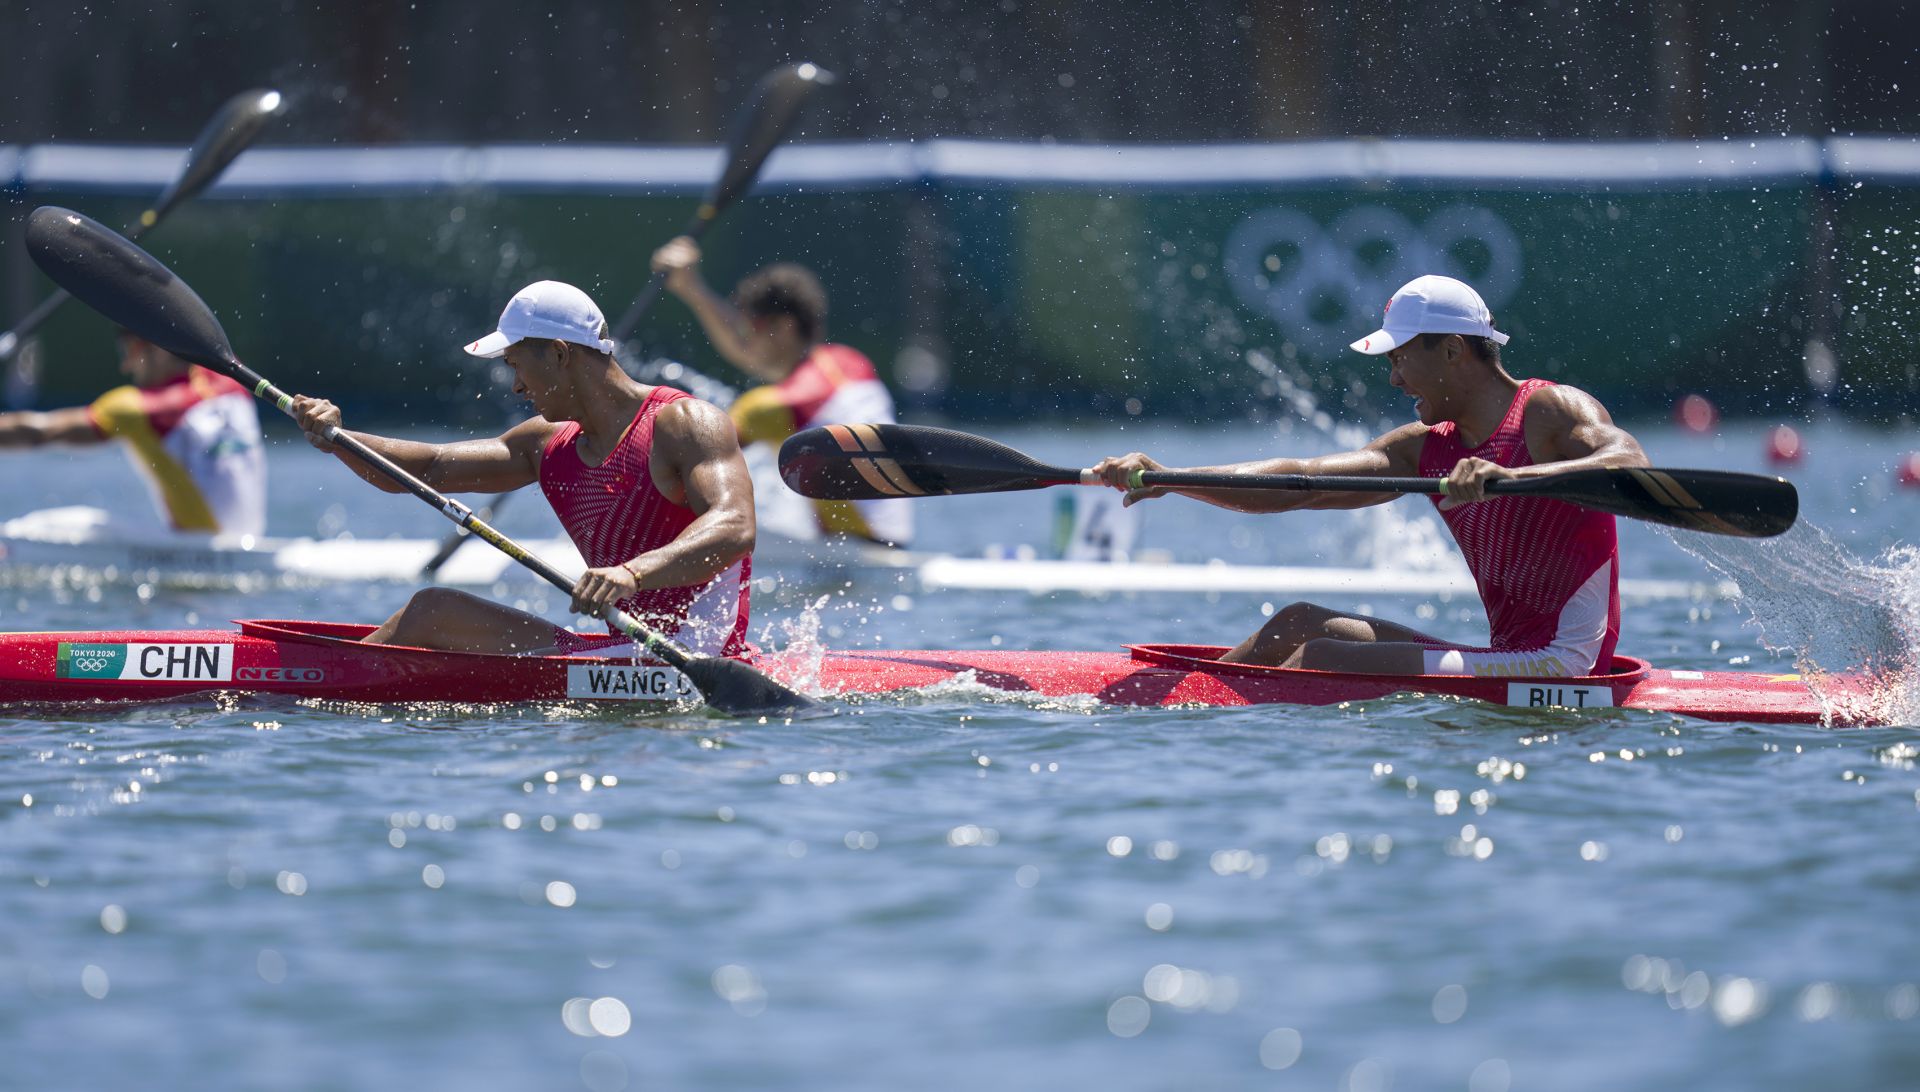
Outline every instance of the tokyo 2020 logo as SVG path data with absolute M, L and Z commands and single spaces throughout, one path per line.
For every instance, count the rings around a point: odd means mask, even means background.
M 1471 283 L 1496 314 L 1517 293 L 1523 274 L 1522 246 L 1516 234 L 1499 216 L 1484 207 L 1463 204 L 1444 207 L 1417 224 L 1402 213 L 1376 204 L 1351 207 L 1325 226 L 1306 213 L 1287 207 L 1268 208 L 1247 216 L 1228 234 L 1222 264 L 1233 293 L 1243 304 L 1270 317 L 1288 337 L 1306 348 L 1323 352 L 1335 351 L 1379 324 L 1382 306 L 1403 283 L 1428 273 L 1446 274 Z

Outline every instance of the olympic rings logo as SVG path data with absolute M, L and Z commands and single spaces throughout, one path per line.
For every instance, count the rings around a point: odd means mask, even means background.
M 1423 274 L 1441 273 L 1472 283 L 1496 314 L 1515 294 L 1522 278 L 1523 254 L 1517 234 L 1498 216 L 1484 207 L 1461 204 L 1439 209 L 1418 226 L 1400 212 L 1376 204 L 1351 207 L 1324 228 L 1309 215 L 1283 206 L 1253 213 L 1233 228 L 1224 247 L 1223 268 L 1234 295 L 1246 306 L 1267 315 L 1304 348 L 1334 351 L 1379 325 L 1382 306 L 1401 285 Z M 1461 260 L 1460 250 L 1476 246 L 1485 252 L 1484 267 Z
M 73 663 L 78 670 L 89 673 L 99 672 L 107 668 L 112 662 L 112 658 L 97 656 L 80 656 L 73 658 Z

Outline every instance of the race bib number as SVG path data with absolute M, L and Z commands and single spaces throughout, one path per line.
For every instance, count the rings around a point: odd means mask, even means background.
M 568 665 L 567 697 L 597 700 L 646 701 L 675 701 L 697 699 L 700 692 L 680 672 L 665 666 L 589 665 Z
M 1138 533 L 1140 509 L 1123 507 L 1123 494 L 1112 489 L 1080 489 L 1059 495 L 1057 501 L 1054 555 L 1065 560 L 1109 562 L 1124 560 L 1132 553 Z
M 1545 708 L 1555 707 L 1572 709 L 1610 707 L 1614 705 L 1612 688 L 1607 686 L 1578 686 L 1547 683 L 1509 683 L 1506 703 L 1510 706 Z
M 140 643 L 120 644 L 61 642 L 57 648 L 56 677 L 76 679 L 110 679 L 132 681 L 232 681 L 234 653 L 232 644 Z

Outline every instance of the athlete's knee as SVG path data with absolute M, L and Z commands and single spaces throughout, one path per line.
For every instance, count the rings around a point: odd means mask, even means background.
M 404 614 L 410 617 L 422 619 L 470 610 L 473 605 L 488 602 L 467 592 L 445 587 L 427 587 L 416 592 L 409 600 L 404 609 Z
M 476 606 L 488 602 L 470 594 L 452 588 L 428 587 L 416 592 L 388 623 L 389 639 L 397 643 L 417 643 L 417 638 L 440 630 L 457 621 L 473 614 Z
M 1262 640 L 1300 642 L 1324 635 L 1327 623 L 1336 616 L 1336 612 L 1309 602 L 1295 602 L 1278 610 L 1261 627 L 1260 635 Z

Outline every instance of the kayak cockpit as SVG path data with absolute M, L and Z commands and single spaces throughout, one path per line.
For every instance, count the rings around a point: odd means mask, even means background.
M 360 623 L 346 623 L 300 620 L 237 620 L 241 635 L 276 640 L 319 640 L 333 642 L 359 642 L 376 629 L 375 625 Z
M 1415 680 L 1445 681 L 1454 684 L 1472 676 L 1442 675 L 1397 676 L 1284 668 L 1219 662 L 1219 657 L 1229 650 L 1223 646 L 1175 644 L 1124 645 L 1135 661 L 1165 667 L 1223 675 L 1276 678 L 1312 677 L 1321 679 L 1382 680 L 1399 680 L 1410 690 L 1424 689 L 1414 684 Z M 1615 655 L 1607 673 L 1576 677 L 1502 677 L 1501 681 L 1517 683 L 1549 683 L 1573 685 L 1628 687 L 1643 681 L 1651 668 L 1648 662 L 1637 658 Z M 1447 691 L 1450 686 L 1436 685 L 1432 689 Z

